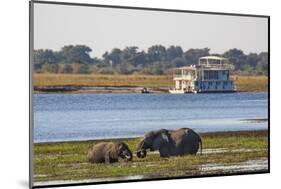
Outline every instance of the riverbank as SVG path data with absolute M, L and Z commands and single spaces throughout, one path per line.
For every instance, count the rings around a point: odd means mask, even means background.
M 174 82 L 171 76 L 163 75 L 112 75 L 72 74 L 34 74 L 34 82 L 33 84 L 35 93 L 140 93 L 143 88 L 147 88 L 149 92 L 156 93 L 167 93 L 170 88 L 174 87 Z M 268 91 L 268 78 L 265 76 L 233 76 L 232 78 L 234 81 L 239 92 L 257 92 Z
M 230 174 L 245 173 L 268 172 L 268 130 L 261 131 L 245 131 L 227 132 L 201 133 L 203 144 L 203 154 L 181 156 L 181 157 L 160 158 L 158 153 L 154 153 L 148 152 L 147 158 L 141 159 L 137 158 L 134 153 L 133 161 L 129 162 L 121 161 L 110 165 L 102 164 L 92 164 L 87 161 L 87 153 L 92 145 L 100 141 L 108 141 L 110 140 L 98 140 L 70 142 L 36 143 L 34 146 L 35 159 L 34 157 L 34 177 L 35 185 L 58 184 L 68 183 L 112 181 L 113 180 L 148 179 L 154 178 L 173 177 L 200 176 L 218 174 Z M 141 138 L 128 138 L 121 140 L 126 142 L 131 150 L 135 152 Z M 111 139 L 110 141 L 119 140 L 117 139 Z

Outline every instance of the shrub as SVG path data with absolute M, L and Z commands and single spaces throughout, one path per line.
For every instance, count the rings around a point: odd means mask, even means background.
M 73 73 L 73 69 L 71 65 L 66 65 L 68 64 L 64 65 L 63 65 L 59 67 L 59 73 Z
M 113 68 L 109 67 L 102 67 L 104 68 L 100 68 L 98 71 L 99 74 L 114 74 L 114 72 Z
M 73 71 L 74 73 L 85 74 L 89 74 L 90 72 L 89 66 L 86 64 L 73 64 Z
M 59 67 L 57 64 L 43 64 L 42 69 L 41 67 L 42 72 L 51 73 L 58 73 Z

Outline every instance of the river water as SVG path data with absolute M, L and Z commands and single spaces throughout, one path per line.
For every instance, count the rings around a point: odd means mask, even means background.
M 268 118 L 268 93 L 259 92 L 259 93 L 197 94 L 174 95 L 172 94 L 34 94 L 34 142 L 70 141 L 96 139 L 142 136 L 145 132 L 162 128 L 169 129 L 174 129 L 184 127 L 192 128 L 198 132 L 230 131 L 247 130 L 258 130 L 267 129 L 269 123 L 265 122 L 256 122 L 242 121 L 245 119 Z

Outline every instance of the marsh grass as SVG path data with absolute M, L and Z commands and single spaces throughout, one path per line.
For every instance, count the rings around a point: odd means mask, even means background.
M 145 159 L 139 159 L 134 155 L 133 161 L 129 162 L 122 160 L 117 163 L 111 164 L 92 164 L 87 161 L 87 152 L 97 141 L 63 142 L 35 144 L 34 149 L 35 156 L 34 160 L 35 174 L 34 178 L 35 182 L 41 181 L 62 180 L 78 180 L 100 178 L 106 178 L 126 176 L 141 175 L 152 177 L 166 177 L 177 176 L 196 175 L 205 174 L 200 171 L 200 166 L 213 163 L 229 165 L 250 160 L 257 160 L 263 158 L 268 158 L 268 135 L 267 131 L 243 131 L 239 132 L 229 132 L 202 134 L 203 145 L 203 149 L 228 149 L 220 153 L 206 153 L 194 155 L 179 156 L 167 158 L 160 158 L 158 153 L 149 153 Z M 123 139 L 129 146 L 134 154 L 141 138 L 131 138 L 129 139 Z
M 34 74 L 34 87 L 59 86 L 107 86 L 116 87 L 125 86 L 129 86 L 136 87 L 134 86 L 147 87 L 163 87 L 172 86 L 173 82 L 171 76 L 161 75 L 117 75 L 112 75 L 88 74 Z
M 44 74 L 34 74 L 34 87 L 54 87 L 58 86 L 61 87 L 66 86 L 87 87 L 91 86 L 100 87 L 105 87 L 103 86 L 112 87 L 120 87 L 124 86 L 129 87 L 137 87 L 160 88 L 169 88 L 174 87 L 174 82 L 171 75 L 117 75 L 119 74 L 113 75 L 87 74 Z M 265 76 L 233 76 L 232 79 L 234 79 L 238 91 L 268 91 L 268 78 Z
M 237 87 L 237 90 L 240 91 L 249 91 L 254 92 L 263 91 L 267 91 L 268 89 L 268 77 L 266 76 L 233 76 L 232 78 L 234 81 Z

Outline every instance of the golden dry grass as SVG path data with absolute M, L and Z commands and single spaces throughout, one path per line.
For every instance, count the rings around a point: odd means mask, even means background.
M 174 83 L 171 76 L 163 75 L 111 75 L 77 74 L 34 74 L 34 87 L 67 86 L 117 86 L 115 87 L 124 86 L 133 86 L 157 88 L 158 87 L 173 87 Z M 238 91 L 268 91 L 268 76 L 239 76 L 235 75 L 237 76 L 232 76 L 232 79 L 234 79 Z
M 153 87 L 161 87 L 172 86 L 173 82 L 170 76 L 166 76 L 142 75 L 109 75 L 77 74 L 34 74 L 34 87 L 61 86 L 69 85 L 78 86 L 132 86 Z
M 266 76 L 233 76 L 232 78 L 234 81 L 238 91 L 253 91 L 251 92 L 258 91 L 267 91 L 268 89 L 268 77 Z

